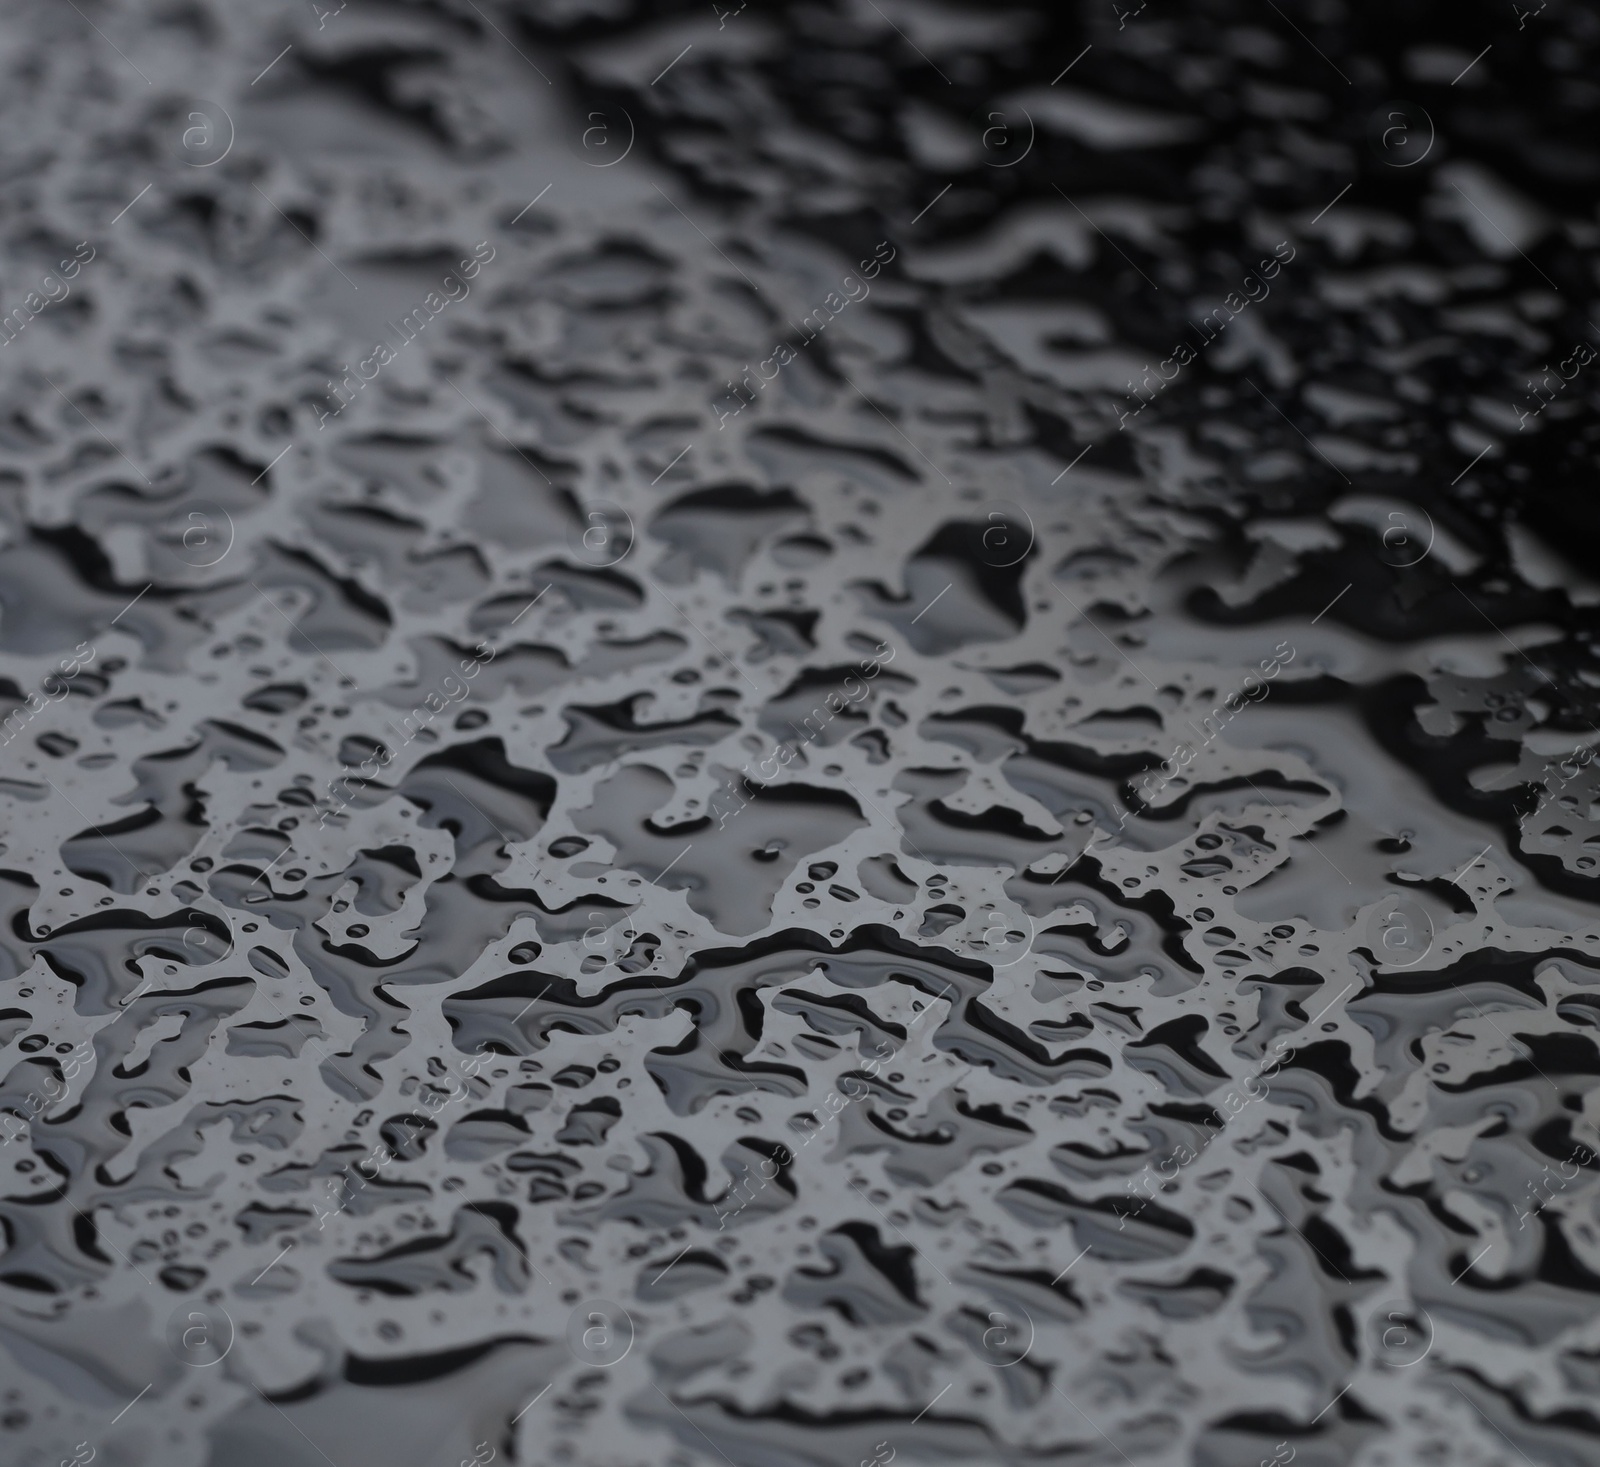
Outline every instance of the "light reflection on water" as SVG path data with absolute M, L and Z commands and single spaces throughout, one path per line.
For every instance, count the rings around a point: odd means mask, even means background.
M 0 801 L 0 1148 L 6 1460 L 186 1465 L 989 1461 L 1354 1462 L 1593 1458 L 1596 923 L 1587 375 L 1546 382 L 1533 431 L 1512 417 L 1553 352 L 1572 367 L 1595 241 L 1568 132 L 1592 101 L 1566 76 L 1596 38 L 1585 14 L 1550 14 L 1539 63 L 1505 43 L 1458 108 L 1447 71 L 1500 31 L 1442 12 L 1414 35 L 1129 13 L 1059 17 L 926 6 L 651 16 L 528 7 L 108 10 L 99 33 L 40 10 L 11 19 L 15 196 L 0 281 L 12 322 L 0 476 Z M 1520 173 L 1483 133 L 1492 103 L 1520 119 Z

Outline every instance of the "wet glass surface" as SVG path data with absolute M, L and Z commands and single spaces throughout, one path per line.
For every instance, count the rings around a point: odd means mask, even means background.
M 1595 502 L 1600 13 L 1584 5 L 1271 3 L 634 5 L 630 0 L 438 0 L 431 4 L 20 0 L 5 12 L 0 160 L 0 1461 L 147 1467 L 454 1467 L 468 1463 L 786 1467 L 913 1463 L 1587 1467 L 1600 1460 L 1600 771 L 1600 521 Z

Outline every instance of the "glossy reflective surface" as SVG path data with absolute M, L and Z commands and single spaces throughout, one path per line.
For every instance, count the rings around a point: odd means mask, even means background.
M 909 3 L 637 11 L 605 0 L 461 5 L 23 5 L 7 18 L 0 338 L 0 843 L 0 1422 L 5 1460 L 198 1467 L 921 1462 L 1588 1463 L 1598 1447 L 1600 948 L 1594 463 L 1596 18 L 1588 11 L 1207 7 L 1026 11 Z

